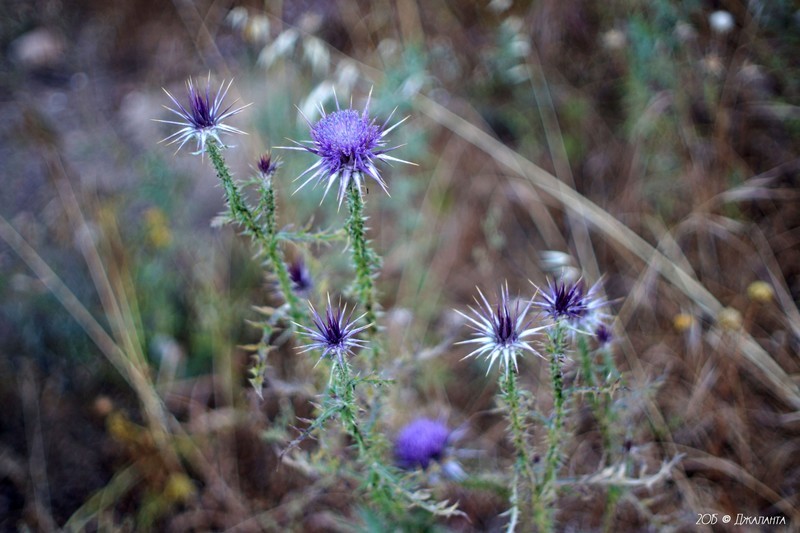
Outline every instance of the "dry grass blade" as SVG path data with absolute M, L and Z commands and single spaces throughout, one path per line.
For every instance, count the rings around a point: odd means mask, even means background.
M 0 236 L 28 266 L 83 329 L 89 337 L 129 384 L 135 388 L 135 380 L 133 376 L 139 371 L 128 362 L 123 351 L 74 294 L 63 282 L 58 276 L 5 218 L 0 215 Z
M 534 45 L 531 52 L 531 65 L 529 65 L 529 72 L 536 104 L 544 127 L 547 143 L 549 147 L 557 178 L 571 187 L 575 187 L 575 183 L 554 104 L 550 93 L 550 89 L 541 64 L 538 53 Z M 587 270 L 593 279 L 600 279 L 600 269 L 594 252 L 585 218 L 578 213 L 570 211 L 568 215 L 571 232 L 575 241 L 576 249 L 579 261 L 583 268 Z
M 688 456 L 685 460 L 687 469 L 712 470 L 726 475 L 742 484 L 772 503 L 776 508 L 786 515 L 794 523 L 800 522 L 800 510 L 792 506 L 787 499 L 783 498 L 771 488 L 754 477 L 739 465 L 729 460 L 707 454 L 699 450 L 680 446 Z
M 4 217 L 0 216 L 0 238 L 7 243 L 28 266 L 82 328 L 110 362 L 137 393 L 148 416 L 151 420 L 151 429 L 160 433 L 166 432 L 166 417 L 164 408 L 148 377 L 142 371 L 126 354 L 73 293 L 41 257 L 9 223 Z M 159 443 L 167 457 L 175 456 L 165 440 Z
M 600 207 L 560 181 L 554 176 L 469 122 L 427 97 L 418 96 L 415 103 L 419 109 L 433 120 L 457 134 L 492 157 L 500 164 L 554 197 L 565 209 L 582 217 L 618 246 L 635 255 L 644 262 L 649 264 L 700 308 L 712 316 L 717 316 L 724 306 L 698 280 L 677 265 L 637 234 Z M 748 333 L 742 332 L 740 342 L 741 354 L 759 370 L 758 378 L 780 398 L 796 409 L 800 409 L 800 391 L 788 375 Z

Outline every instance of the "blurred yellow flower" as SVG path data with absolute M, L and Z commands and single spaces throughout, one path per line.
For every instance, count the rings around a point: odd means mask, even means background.
M 752 301 L 760 303 L 769 303 L 774 297 L 774 290 L 767 282 L 761 281 L 755 281 L 748 286 L 747 291 L 748 296 Z
M 693 316 L 686 313 L 680 313 L 675 315 L 673 319 L 673 326 L 677 331 L 682 332 L 689 330 L 692 326 L 694 324 L 694 320 Z
M 162 210 L 156 207 L 151 207 L 144 212 L 146 234 L 150 244 L 156 248 L 164 248 L 170 245 L 172 241 L 172 235 L 169 226 L 168 219 Z
M 742 316 L 739 311 L 731 307 L 726 307 L 720 311 L 717 317 L 717 322 L 723 329 L 732 330 L 740 329 L 742 325 Z
M 167 481 L 166 485 L 163 492 L 163 496 L 170 502 L 175 503 L 185 502 L 195 495 L 196 491 L 196 487 L 190 478 L 184 473 L 180 472 L 171 474 Z
M 106 427 L 108 432 L 115 441 L 126 443 L 130 443 L 137 442 L 142 429 L 127 418 L 124 413 L 118 411 L 114 411 L 106 418 Z

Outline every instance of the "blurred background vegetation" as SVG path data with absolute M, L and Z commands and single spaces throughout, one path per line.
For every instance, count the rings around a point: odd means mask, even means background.
M 274 284 L 237 232 L 213 223 L 224 204 L 208 161 L 157 144 L 169 131 L 150 119 L 165 118 L 163 87 L 178 95 L 187 76 L 235 79 L 235 98 L 254 105 L 231 121 L 250 135 L 232 140 L 227 161 L 242 178 L 263 150 L 309 136 L 297 109 L 311 115 L 317 102 L 332 106 L 330 87 L 359 107 L 372 87 L 374 116 L 411 117 L 393 133 L 401 157 L 419 165 L 387 168 L 391 198 L 374 188 L 367 196 L 372 238 L 384 261 L 379 283 L 396 384 L 387 435 L 416 415 L 438 416 L 467 431 L 461 445 L 477 452 L 465 469 L 484 470 L 509 456 L 502 418 L 492 410 L 492 381 L 451 342 L 466 336 L 450 309 L 467 306 L 476 286 L 495 287 L 507 279 L 514 293 L 555 274 L 551 250 L 593 282 L 601 277 L 617 318 L 615 353 L 634 393 L 624 411 L 626 446 L 643 459 L 687 454 L 668 485 L 635 493 L 604 523 L 603 498 L 576 490 L 559 500 L 559 522 L 565 531 L 693 530 L 699 513 L 783 515 L 800 524 L 800 312 L 800 158 L 800 12 L 795 1 L 512 0 L 207 2 L 7 0 L 0 4 L 0 162 L 0 402 L 0 528 L 7 530 L 99 529 L 347 531 L 373 523 L 345 482 L 304 475 L 301 467 L 279 465 L 277 455 L 299 417 L 310 417 L 315 390 L 298 371 L 297 354 L 289 346 L 270 355 L 271 372 L 262 402 L 247 385 L 248 346 L 259 340 L 254 307 L 276 305 Z M 340 227 L 344 215 L 316 193 L 293 195 L 291 180 L 309 165 L 309 157 L 286 152 L 277 182 L 280 225 L 321 229 Z M 430 481 L 442 498 L 459 501 L 467 517 L 437 523 L 445 531 L 497 531 L 503 526 L 504 498 L 485 487 Z M 339 292 L 351 279 L 341 241 L 320 245 L 294 244 L 285 254 L 306 259 L 320 291 Z M 596 459 L 596 432 L 588 423 L 572 428 L 577 435 L 565 472 L 584 472 Z M 525 361 L 523 377 L 533 391 L 547 369 Z

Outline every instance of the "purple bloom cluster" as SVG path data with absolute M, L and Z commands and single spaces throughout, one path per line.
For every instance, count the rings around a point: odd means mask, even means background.
M 440 461 L 444 455 L 450 438 L 451 432 L 445 424 L 440 421 L 424 418 L 420 418 L 411 422 L 402 428 L 395 440 L 394 450 L 396 462 L 401 468 L 410 469 L 420 467 L 427 468 L 432 461 Z
M 496 306 L 491 306 L 479 288 L 478 291 L 481 301 L 475 300 L 478 305 L 478 309 L 470 308 L 475 317 L 456 311 L 470 322 L 469 327 L 475 331 L 473 339 L 463 341 L 457 344 L 479 344 L 478 348 L 465 357 L 485 355 L 489 361 L 489 371 L 497 359 L 501 360 L 501 367 L 510 368 L 511 362 L 517 370 L 517 356 L 520 351 L 526 351 L 542 357 L 525 339 L 533 335 L 545 327 L 529 328 L 531 321 L 526 321 L 526 317 L 533 301 L 529 300 L 521 312 L 519 301 L 512 307 L 509 301 L 508 288 L 507 284 L 501 287 L 501 297 Z
M 178 130 L 161 141 L 167 141 L 171 144 L 180 142 L 179 151 L 189 140 L 196 139 L 197 143 L 197 155 L 204 151 L 208 139 L 212 138 L 220 144 L 222 143 L 219 137 L 219 133 L 245 134 L 240 130 L 224 124 L 224 120 L 242 111 L 247 105 L 232 109 L 233 103 L 222 110 L 222 103 L 230 88 L 232 80 L 226 84 L 222 83 L 215 96 L 211 97 L 210 75 L 204 91 L 196 88 L 192 78 L 187 81 L 187 87 L 189 103 L 187 108 L 183 105 L 170 93 L 165 88 L 164 91 L 177 108 L 164 107 L 179 117 L 182 121 L 158 120 L 157 121 L 182 127 Z
M 553 281 L 542 293 L 541 300 L 531 299 L 520 310 L 520 300 L 511 305 L 507 284 L 501 287 L 500 297 L 496 305 L 491 305 L 479 288 L 480 301 L 476 297 L 477 309 L 470 307 L 472 316 L 456 311 L 470 322 L 468 326 L 474 330 L 473 338 L 456 344 L 478 344 L 477 348 L 465 357 L 485 355 L 489 362 L 487 373 L 499 358 L 501 368 L 518 370 L 517 356 L 527 352 L 543 357 L 537 350 L 530 345 L 527 339 L 540 331 L 550 327 L 557 321 L 564 320 L 572 331 L 596 336 L 601 345 L 607 344 L 612 338 L 610 329 L 604 325 L 604 320 L 609 317 L 601 310 L 608 303 L 598 295 L 599 291 L 597 283 L 586 291 L 582 282 Z M 538 327 L 530 327 L 533 321 L 525 319 L 532 305 L 540 309 L 553 320 Z
M 386 154 L 398 147 L 386 148 L 385 136 L 402 122 L 402 120 L 387 128 L 388 121 L 381 127 L 368 114 L 369 99 L 362 113 L 352 109 L 340 109 L 337 99 L 335 112 L 328 114 L 320 107 L 322 118 L 312 125 L 309 121 L 311 141 L 306 141 L 298 147 L 283 147 L 292 149 L 305 150 L 318 156 L 318 160 L 297 178 L 298 180 L 307 174 L 312 173 L 310 177 L 298 187 L 298 191 L 310 182 L 316 180 L 316 184 L 326 183 L 323 198 L 338 179 L 338 201 L 340 206 L 352 182 L 359 192 L 365 175 L 371 177 L 388 193 L 386 184 L 375 166 L 375 160 L 392 161 L 409 163 Z
M 324 319 L 309 302 L 315 329 L 295 323 L 297 327 L 301 328 L 301 333 L 311 338 L 311 342 L 301 348 L 301 354 L 316 349 L 323 350 L 320 360 L 329 355 L 334 355 L 339 362 L 343 363 L 345 355 L 352 355 L 353 349 L 365 346 L 366 342 L 355 338 L 356 334 L 371 326 L 370 324 L 359 327 L 355 325 L 364 315 L 352 319 L 352 311 L 348 315 L 346 305 L 341 309 L 332 307 L 329 295 Z

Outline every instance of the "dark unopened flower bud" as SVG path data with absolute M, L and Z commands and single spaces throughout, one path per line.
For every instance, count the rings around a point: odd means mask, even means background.
M 298 293 L 307 293 L 313 286 L 313 279 L 309 270 L 302 257 L 298 257 L 288 265 L 288 272 L 292 285 L 293 290 Z
M 447 426 L 440 421 L 424 418 L 420 418 L 411 422 L 402 428 L 395 441 L 394 448 L 395 457 L 399 466 L 406 469 L 421 468 L 427 468 L 432 461 L 441 461 L 445 453 L 451 433 Z
M 280 160 L 269 153 L 261 155 L 257 163 L 257 168 L 262 177 L 267 180 L 271 179 L 274 174 L 280 166 Z
M 611 331 L 608 327 L 601 323 L 594 331 L 595 337 L 600 346 L 604 346 L 610 343 L 613 337 Z

